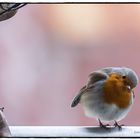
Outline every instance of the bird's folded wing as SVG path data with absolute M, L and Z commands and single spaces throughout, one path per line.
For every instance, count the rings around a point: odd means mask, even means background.
M 71 107 L 75 107 L 80 101 L 82 95 L 88 93 L 86 92 L 92 88 L 94 88 L 95 83 L 101 80 L 103 80 L 107 79 L 108 75 L 105 73 L 101 71 L 95 71 L 93 72 L 89 75 L 89 79 L 88 80 L 87 85 L 86 85 L 81 89 L 77 95 L 73 100 L 71 106 Z
M 95 85 L 94 84 L 90 84 L 92 85 L 85 86 L 79 91 L 78 95 L 74 98 L 72 102 L 71 107 L 75 107 L 80 101 L 82 95 L 87 93 L 92 87 L 93 89 Z
M 74 98 L 72 102 L 71 107 L 75 107 L 80 101 L 80 99 L 83 94 L 84 92 L 85 94 L 86 88 L 86 84 L 79 92 L 77 96 L 75 97 Z
M 95 71 L 93 72 L 89 75 L 87 86 L 88 85 L 92 85 L 96 82 L 101 81 L 99 80 L 104 80 L 108 78 L 108 76 L 105 72 L 101 71 Z

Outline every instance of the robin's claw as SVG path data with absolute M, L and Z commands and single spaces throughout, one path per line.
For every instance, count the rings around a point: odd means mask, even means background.
M 119 128 L 120 131 L 122 128 L 123 125 L 124 127 L 124 124 L 119 125 L 117 122 L 118 121 L 115 121 L 114 126 Z
M 106 128 L 111 125 L 107 124 L 103 124 L 100 120 L 101 119 L 98 119 L 99 123 L 99 125 L 101 128 L 108 129 Z

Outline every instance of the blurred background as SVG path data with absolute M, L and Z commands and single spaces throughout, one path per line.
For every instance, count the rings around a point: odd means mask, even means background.
M 94 71 L 101 68 L 111 66 L 124 66 L 132 68 L 139 76 L 140 72 L 140 5 L 132 4 L 52 4 L 28 4 L 28 5 L 20 9 L 15 16 L 10 19 L 0 22 L 0 106 L 5 108 L 4 112 L 10 125 L 61 125 L 59 126 L 68 125 L 92 125 L 90 126 L 98 125 L 98 122 L 94 119 L 85 117 L 81 106 L 79 105 L 75 108 L 70 108 L 70 105 L 73 98 L 85 83 L 90 72 Z M 139 113 L 140 103 L 139 84 L 135 90 L 135 96 L 136 96 L 134 105 L 128 116 L 120 122 L 126 125 L 140 125 L 140 117 Z

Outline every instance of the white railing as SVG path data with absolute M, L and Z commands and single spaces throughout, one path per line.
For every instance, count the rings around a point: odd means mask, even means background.
M 25 138 L 81 138 L 98 137 L 140 137 L 140 127 L 125 127 L 125 126 L 120 130 L 117 128 L 110 128 L 106 129 L 97 127 L 82 126 L 84 127 L 76 126 L 10 126 L 10 132 L 11 130 L 12 137 L 17 138 L 17 137 L 22 138 L 22 137 Z

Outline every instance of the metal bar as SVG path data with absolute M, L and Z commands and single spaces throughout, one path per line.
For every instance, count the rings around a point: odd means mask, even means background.
M 90 138 L 105 137 L 109 137 L 107 138 L 114 137 L 119 137 L 117 138 L 126 137 L 140 137 L 140 127 L 122 127 L 122 129 L 120 130 L 117 128 L 110 128 L 106 129 L 97 127 L 83 126 L 84 127 L 76 126 L 10 126 L 11 133 L 13 138 Z

